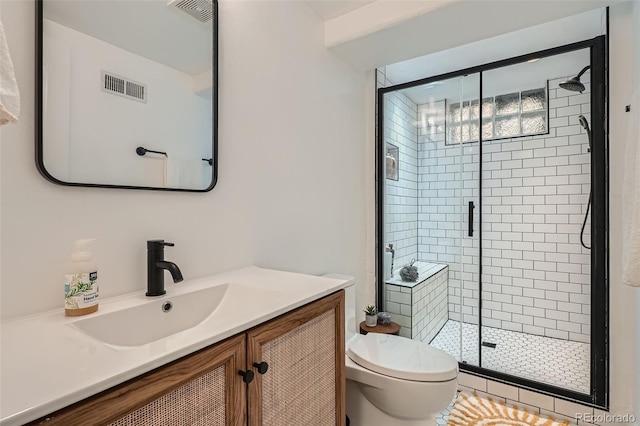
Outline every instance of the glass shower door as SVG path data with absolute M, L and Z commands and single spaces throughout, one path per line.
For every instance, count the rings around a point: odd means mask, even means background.
M 472 68 L 480 73 L 469 73 L 470 69 L 395 85 L 383 77 L 383 88 L 379 90 L 378 175 L 378 302 L 401 326 L 400 334 L 441 348 L 459 360 L 464 371 L 606 408 L 608 401 L 609 278 L 608 273 L 608 157 L 605 37 L 596 38 Z M 403 279 L 402 269 L 413 261 L 418 270 L 418 280 Z
M 383 146 L 384 209 L 383 230 L 384 258 L 382 267 L 384 278 L 384 307 L 401 326 L 400 335 L 429 343 L 446 351 L 461 362 L 478 365 L 479 341 L 478 319 L 479 315 L 478 258 L 479 235 L 477 210 L 479 179 L 478 135 L 480 130 L 478 97 L 480 80 L 479 73 L 447 79 L 426 81 L 407 88 L 382 92 L 383 114 L 381 130 Z M 418 279 L 411 282 L 402 268 L 413 263 L 418 272 Z M 381 78 L 387 86 L 391 83 Z
M 482 146 L 482 335 L 481 367 L 584 393 L 590 393 L 590 253 L 591 231 L 589 214 L 591 171 L 589 123 L 590 119 L 590 54 L 588 48 L 483 72 L 483 95 L 490 103 L 486 115 L 488 132 Z M 581 79 L 574 78 L 583 69 Z
M 437 182 L 446 182 L 444 189 L 438 188 L 439 194 L 445 196 L 445 204 L 439 211 L 448 227 L 445 232 L 444 239 L 449 245 L 448 256 L 444 257 L 448 265 L 449 309 L 449 321 L 433 344 L 437 347 L 443 336 L 452 336 L 460 352 L 454 354 L 451 350 L 446 350 L 463 363 L 479 367 L 479 320 L 479 224 L 478 220 L 479 184 L 479 136 L 481 131 L 479 98 L 480 78 L 478 73 L 457 77 L 457 87 L 452 87 L 451 92 L 446 101 L 446 116 L 445 153 L 444 158 L 437 157 L 440 168 L 444 163 L 444 174 L 441 169 L 436 169 Z

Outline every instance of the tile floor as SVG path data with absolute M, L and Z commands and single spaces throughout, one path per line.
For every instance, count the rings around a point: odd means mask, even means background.
M 590 348 L 589 344 L 487 327 L 483 327 L 483 341 L 497 344 L 495 348 L 482 346 L 482 366 L 489 369 L 530 379 L 589 394 L 589 382 Z M 460 325 L 458 321 L 449 320 L 430 343 L 460 360 L 460 346 L 462 345 L 462 361 L 474 365 L 478 365 L 478 326 L 467 323 L 462 324 L 462 341 L 460 334 Z
M 444 410 L 439 413 L 436 417 L 436 422 L 437 426 L 446 426 L 449 414 L 456 400 L 455 398 L 454 398 L 449 406 Z

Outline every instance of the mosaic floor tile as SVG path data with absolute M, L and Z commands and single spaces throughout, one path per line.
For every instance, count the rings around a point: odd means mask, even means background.
M 501 372 L 589 394 L 590 372 L 590 348 L 589 344 L 487 327 L 483 327 L 483 342 L 496 343 L 496 348 L 482 346 L 482 367 Z M 477 325 L 463 323 L 461 329 L 460 322 L 449 320 L 430 344 L 447 352 L 459 361 L 478 366 L 478 354 L 479 338 Z M 460 352 L 462 346 L 462 359 Z

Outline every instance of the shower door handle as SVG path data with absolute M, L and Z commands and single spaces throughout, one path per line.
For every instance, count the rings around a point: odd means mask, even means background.
M 475 206 L 474 205 L 473 201 L 469 201 L 468 206 L 468 236 L 471 237 L 473 236 L 473 231 L 474 233 L 473 226 L 473 214 Z

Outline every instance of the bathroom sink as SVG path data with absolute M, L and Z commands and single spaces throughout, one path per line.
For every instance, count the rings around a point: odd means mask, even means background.
M 231 287 L 228 283 L 173 296 L 167 295 L 140 305 L 82 319 L 73 322 L 72 326 L 86 334 L 106 344 L 127 347 L 143 345 L 192 328 L 208 319 L 220 305 Z

